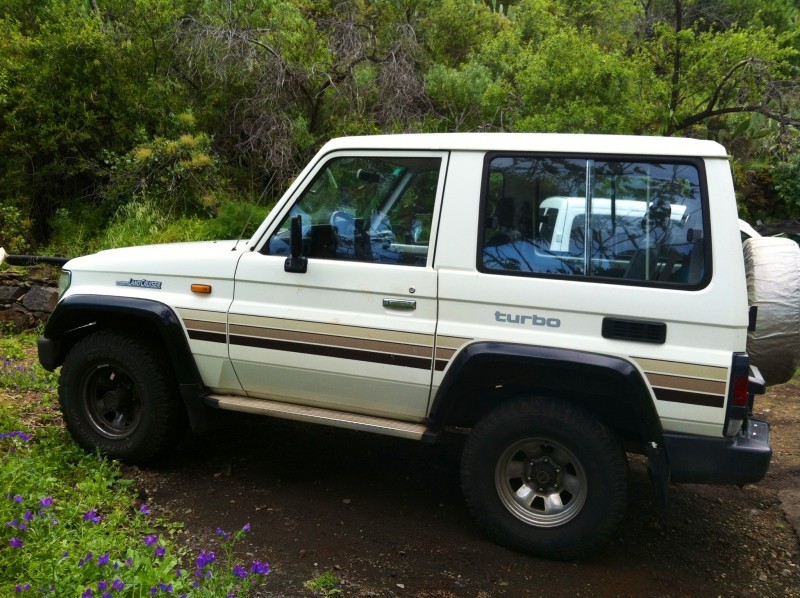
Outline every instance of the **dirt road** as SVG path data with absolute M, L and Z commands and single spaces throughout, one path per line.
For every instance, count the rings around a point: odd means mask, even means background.
M 660 511 L 654 504 L 651 487 L 642 463 L 632 459 L 630 504 L 620 532 L 601 552 L 572 563 L 558 563 L 524 556 L 494 545 L 477 529 L 462 500 L 458 478 L 459 446 L 428 446 L 410 441 L 225 413 L 219 430 L 187 438 L 174 458 L 156 468 L 126 470 L 138 483 L 153 509 L 185 522 L 185 542 L 199 546 L 214 541 L 216 529 L 235 530 L 250 522 L 252 531 L 241 552 L 272 564 L 266 596 L 305 596 L 304 582 L 330 569 L 338 578 L 344 596 L 418 596 L 423 597 L 542 596 L 800 596 L 800 546 L 791 518 L 800 523 L 800 383 L 795 382 L 773 389 L 758 401 L 756 411 L 771 422 L 775 458 L 764 482 L 743 488 L 672 485 L 668 508 Z

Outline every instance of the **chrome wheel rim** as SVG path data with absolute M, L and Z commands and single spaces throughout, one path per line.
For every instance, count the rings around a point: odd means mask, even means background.
M 502 454 L 495 468 L 495 484 L 498 495 L 505 508 L 518 519 L 532 526 L 548 528 L 562 525 L 574 519 L 581 511 L 586 501 L 588 480 L 583 467 L 574 454 L 563 445 L 544 438 L 527 438 L 511 444 Z

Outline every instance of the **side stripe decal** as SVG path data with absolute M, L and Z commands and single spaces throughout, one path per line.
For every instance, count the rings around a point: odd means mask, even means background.
M 224 344 L 228 341 L 233 345 L 330 357 L 418 369 L 444 371 L 459 347 L 471 339 L 448 337 L 439 337 L 440 346 L 434 351 L 434 336 L 388 330 L 378 330 L 342 325 L 326 324 L 231 314 L 230 328 L 219 317 L 225 315 L 209 312 L 206 317 L 215 319 L 203 319 L 204 313 L 197 310 L 179 310 L 190 339 Z
M 725 395 L 727 386 L 728 370 L 723 367 L 707 366 L 642 358 L 634 358 L 643 370 L 655 394 L 657 400 L 662 401 L 710 407 L 723 408 L 725 404 Z
M 417 357 L 413 356 L 362 350 L 352 348 L 277 340 L 266 338 L 260 338 L 231 335 L 231 344 L 283 351 L 301 353 L 391 365 L 424 369 L 431 369 L 431 358 Z

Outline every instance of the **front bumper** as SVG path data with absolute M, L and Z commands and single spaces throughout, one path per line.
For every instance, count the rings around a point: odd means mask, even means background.
M 61 343 L 52 339 L 44 337 L 39 337 L 37 341 L 38 357 L 40 363 L 44 369 L 51 372 L 61 365 L 62 357 Z
M 741 433 L 733 438 L 717 438 L 669 433 L 664 434 L 665 445 L 669 462 L 670 480 L 674 482 L 691 483 L 743 485 L 760 481 L 765 475 L 768 469 L 772 453 L 769 440 L 769 425 L 766 421 L 750 418 Z

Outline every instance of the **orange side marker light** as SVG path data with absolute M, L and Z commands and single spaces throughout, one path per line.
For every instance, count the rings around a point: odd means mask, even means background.
M 191 287 L 192 292 L 203 294 L 211 294 L 212 289 L 211 285 L 201 284 L 192 284 Z

